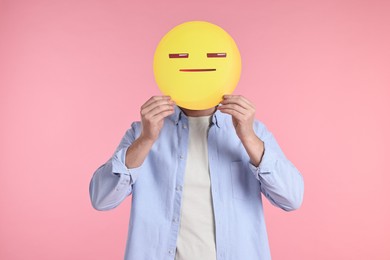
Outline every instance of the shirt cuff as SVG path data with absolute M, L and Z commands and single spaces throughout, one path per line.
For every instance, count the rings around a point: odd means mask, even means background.
M 127 149 L 128 147 L 121 149 L 115 153 L 112 159 L 112 173 L 118 175 L 126 175 L 130 176 L 130 184 L 134 184 L 138 176 L 141 169 L 141 166 L 134 168 L 130 168 L 132 169 L 127 168 L 125 164 L 125 160 Z

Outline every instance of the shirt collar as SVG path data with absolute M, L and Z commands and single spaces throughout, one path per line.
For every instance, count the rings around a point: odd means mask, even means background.
M 172 120 L 175 122 L 175 126 L 176 125 L 183 119 L 181 118 L 187 117 L 183 111 L 177 106 L 175 106 L 174 110 L 174 114 L 171 115 Z M 219 128 L 221 128 L 223 120 L 223 114 L 218 110 L 216 110 L 212 116 L 211 124 L 214 125 L 214 124 Z

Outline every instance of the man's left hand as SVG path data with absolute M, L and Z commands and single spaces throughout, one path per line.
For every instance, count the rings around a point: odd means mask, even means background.
M 239 138 L 243 141 L 248 138 L 253 138 L 255 134 L 253 128 L 253 124 L 255 116 L 255 108 L 252 103 L 242 96 L 238 95 L 224 95 L 221 104 L 218 108 L 222 113 L 230 114 L 232 117 L 233 124 L 235 128 L 237 134 Z
M 232 121 L 236 131 L 237 135 L 243 144 L 250 158 L 250 162 L 255 166 L 259 166 L 263 156 L 264 152 L 264 145 L 263 141 L 258 138 L 255 133 L 253 127 L 254 120 L 255 114 L 255 109 L 254 105 L 245 98 L 241 96 L 235 95 L 224 95 L 221 104 L 218 108 L 222 113 L 230 114 L 232 117 Z

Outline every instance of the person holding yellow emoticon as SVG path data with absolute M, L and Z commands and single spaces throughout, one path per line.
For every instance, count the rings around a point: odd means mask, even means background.
M 156 48 L 153 67 L 156 81 L 163 95 L 152 97 L 143 104 L 140 110 L 141 120 L 132 124 L 123 137 L 112 157 L 95 171 L 90 183 L 90 196 L 93 207 L 98 210 L 111 210 L 132 194 L 132 207 L 125 256 L 125 260 L 261 260 L 271 259 L 262 204 L 263 197 L 267 198 L 272 204 L 286 211 L 294 210 L 300 207 L 303 199 L 304 184 L 301 174 L 285 156 L 274 137 L 261 122 L 255 119 L 255 107 L 246 97 L 232 94 L 239 80 L 241 69 L 240 53 L 233 39 L 222 28 L 207 22 L 193 21 L 178 25 L 165 35 Z

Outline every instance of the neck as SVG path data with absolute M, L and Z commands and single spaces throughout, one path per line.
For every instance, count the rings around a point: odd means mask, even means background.
M 203 110 L 192 110 L 180 107 L 180 108 L 187 116 L 192 117 L 210 116 L 216 111 L 217 107 L 213 107 L 209 109 Z

